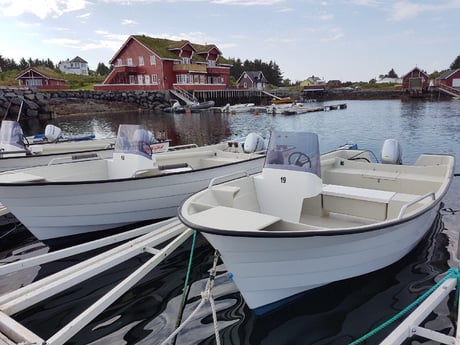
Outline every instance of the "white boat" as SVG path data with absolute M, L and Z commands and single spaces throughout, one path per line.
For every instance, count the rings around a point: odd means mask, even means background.
M 87 157 L 88 154 L 96 154 L 103 158 L 107 158 L 112 157 L 115 140 L 114 138 L 100 139 L 93 139 L 87 136 L 78 136 L 64 138 L 60 137 L 60 128 L 47 124 L 44 135 L 24 137 L 22 129 L 17 121 L 3 120 L 1 124 L 0 133 L 0 171 L 15 169 L 47 164 L 54 159 L 58 158 L 67 157 L 74 160 L 80 157 Z
M 3 120 L 0 130 L 0 172 L 8 170 L 18 169 L 42 165 L 46 165 L 56 160 L 70 160 L 87 159 L 91 155 L 96 155 L 101 158 L 112 158 L 115 144 L 115 138 L 105 138 L 95 139 L 95 135 L 82 135 L 62 136 L 60 128 L 53 125 L 47 125 L 45 129 L 45 134 L 24 137 L 22 130 L 18 122 Z M 160 153 L 168 151 L 170 148 L 175 149 L 179 147 L 171 147 L 169 139 L 157 139 L 151 134 L 150 146 L 153 153 Z
M 141 221 L 166 218 L 177 215 L 177 207 L 182 200 L 191 194 L 206 187 L 210 179 L 218 175 L 244 170 L 254 173 L 261 171 L 265 154 L 263 138 L 251 133 L 243 146 L 237 142 L 224 143 L 163 153 L 156 155 L 151 152 L 148 131 L 140 125 L 120 125 L 112 159 L 88 159 L 62 164 L 58 161 L 51 165 L 16 170 L 0 173 L 0 200 L 18 220 L 22 222 L 39 240 L 43 240 L 109 229 Z
M 297 294 L 332 282 L 357 276 L 380 269 L 397 261 L 410 252 L 429 230 L 437 215 L 440 203 L 451 182 L 455 164 L 453 155 L 422 154 L 413 165 L 396 164 L 400 159 L 400 145 L 394 140 L 385 141 L 382 151 L 383 163 L 373 163 L 367 150 L 338 150 L 320 156 L 317 134 L 292 132 L 274 132 L 271 137 L 263 170 L 259 174 L 241 177 L 218 185 L 218 179 L 211 181 L 208 188 L 189 197 L 180 207 L 179 218 L 186 225 L 201 232 L 214 248 L 218 250 L 228 271 L 232 273 L 234 281 L 251 309 L 267 309 Z

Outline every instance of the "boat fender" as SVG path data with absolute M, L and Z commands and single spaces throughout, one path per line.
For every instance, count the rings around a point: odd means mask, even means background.
M 381 162 L 384 164 L 402 164 L 402 151 L 401 147 L 399 143 L 396 139 L 386 139 L 382 147 L 381 158 Z
M 251 153 L 261 151 L 265 149 L 265 142 L 262 136 L 261 136 L 253 132 L 248 134 L 243 145 L 243 151 L 246 153 Z
M 61 134 L 61 130 L 59 127 L 49 124 L 45 127 L 45 136 L 48 141 L 53 142 L 60 138 Z

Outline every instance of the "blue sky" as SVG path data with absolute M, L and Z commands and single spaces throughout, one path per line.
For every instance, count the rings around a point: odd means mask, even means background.
M 416 66 L 430 73 L 447 69 L 460 53 L 460 0 L 418 0 L 404 1 L 380 0 L 148 0 L 0 0 L 0 55 L 18 60 L 23 57 L 44 59 L 50 58 L 54 63 L 79 56 L 88 61 L 90 68 L 94 70 L 99 62 L 107 64 L 129 35 L 139 34 L 172 39 L 184 39 L 201 44 L 212 43 L 218 46 L 225 57 L 277 62 L 284 76 L 292 81 L 303 80 L 312 75 L 326 79 L 338 79 L 344 81 L 368 81 L 393 69 L 401 77 Z

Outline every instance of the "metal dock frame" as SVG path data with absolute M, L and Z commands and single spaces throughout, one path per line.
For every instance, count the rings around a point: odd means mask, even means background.
M 24 343 L 54 345 L 63 344 L 73 336 L 132 287 L 190 237 L 193 231 L 182 224 L 176 217 L 162 222 L 149 225 L 109 237 L 56 251 L 0 266 L 0 276 L 21 269 L 35 266 L 129 239 L 140 236 L 105 252 L 16 290 L 0 296 L 0 345 Z M 52 336 L 45 340 L 25 327 L 10 316 L 33 305 L 70 287 L 80 283 L 110 268 L 142 253 L 149 253 L 154 256 L 146 262 L 78 316 Z M 154 247 L 175 237 L 177 237 L 160 250 Z

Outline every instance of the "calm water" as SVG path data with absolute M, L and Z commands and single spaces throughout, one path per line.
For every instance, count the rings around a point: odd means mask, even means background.
M 404 259 L 385 269 L 360 277 L 328 285 L 305 294 L 292 303 L 263 316 L 256 316 L 248 309 L 224 268 L 220 266 L 214 290 L 222 344 L 348 344 L 397 313 L 433 285 L 449 268 L 458 266 L 458 235 L 460 226 L 458 220 L 460 180 L 457 176 L 442 206 L 455 212 L 441 210 L 432 230 L 420 245 Z M 366 148 L 378 155 L 384 139 L 392 137 L 399 140 L 403 148 L 403 162 L 412 163 L 420 153 L 460 153 L 460 102 L 405 102 L 393 101 L 347 101 L 348 109 L 291 116 L 254 115 L 246 114 L 231 115 L 206 113 L 185 115 L 135 113 L 84 117 L 59 118 L 52 122 L 68 133 L 96 133 L 98 137 L 114 136 L 120 123 L 144 123 L 156 133 L 164 132 L 176 144 L 190 143 L 205 144 L 243 136 L 252 131 L 267 135 L 271 129 L 306 130 L 319 133 L 321 152 L 330 151 L 345 143 L 357 143 L 359 148 Z M 159 344 L 172 332 L 176 321 L 191 244 L 189 240 L 168 259 L 74 337 L 70 344 Z M 16 315 L 17 319 L 46 339 L 76 316 L 116 283 L 150 257 L 146 256 L 134 259 L 44 302 Z M 7 234 L 11 227 L 4 227 L 0 233 L 0 259 L 11 260 L 13 256 L 29 255 L 49 251 L 48 247 L 35 239 L 19 224 L 15 231 Z M 193 282 L 185 312 L 187 316 L 198 305 L 212 262 L 213 250 L 202 237 L 198 237 L 191 278 Z M 210 308 L 206 305 L 179 336 L 175 344 L 216 344 Z M 83 258 L 79 256 L 0 279 L 0 293 L 13 289 L 54 272 Z M 455 327 L 447 309 L 453 305 L 450 299 L 431 315 L 428 322 L 430 328 L 452 333 Z M 42 132 L 45 124 L 37 121 L 28 123 L 26 134 Z M 394 325 L 368 340 L 366 344 L 378 344 Z M 455 172 L 460 173 L 459 161 Z

